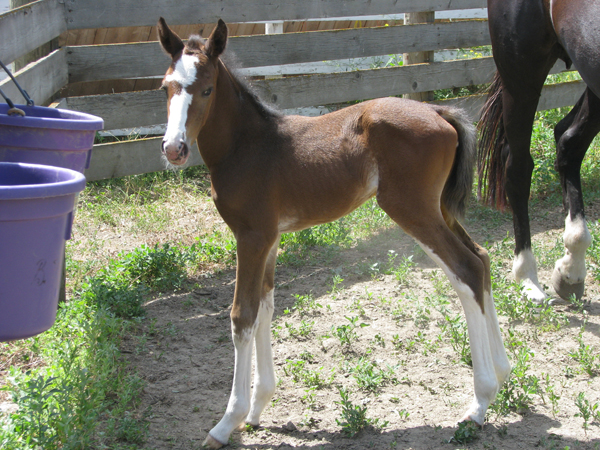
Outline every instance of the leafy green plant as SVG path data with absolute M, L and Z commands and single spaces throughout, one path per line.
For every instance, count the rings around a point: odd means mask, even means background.
M 361 328 L 369 326 L 370 325 L 363 323 L 358 324 L 357 322 L 359 318 L 357 317 L 351 317 L 345 316 L 345 318 L 351 323 L 332 327 L 332 334 L 339 339 L 340 342 L 343 347 L 351 347 L 354 341 L 358 340 L 358 335 L 356 331 L 357 326 Z
M 466 322 L 462 318 L 460 314 L 458 314 L 452 317 L 446 312 L 444 312 L 444 321 L 439 323 L 442 332 L 448 336 L 452 347 L 459 356 L 461 361 L 468 366 L 472 366 L 472 361 L 467 326 Z
M 600 373 L 600 356 L 596 354 L 595 349 L 590 345 L 585 343 L 583 336 L 585 329 L 585 323 L 580 329 L 577 338 L 578 346 L 577 350 L 569 352 L 569 356 L 579 363 L 583 370 L 590 376 L 594 376 Z
M 376 426 L 380 428 L 384 428 L 390 422 L 386 421 L 380 421 L 380 419 L 372 419 L 367 417 L 367 406 L 355 405 L 350 401 L 348 390 L 341 387 L 339 389 L 341 400 L 334 402 L 341 406 L 341 417 L 336 419 L 336 423 L 342 427 L 342 432 L 349 437 L 354 437 L 367 426 Z
M 457 428 L 449 442 L 455 442 L 459 444 L 464 445 L 472 442 L 477 439 L 479 434 L 480 428 L 475 422 L 471 421 L 464 421 L 459 423 Z
M 307 369 L 307 362 L 303 360 L 291 360 L 287 359 L 284 368 L 284 372 L 287 376 L 291 377 L 293 381 L 303 383 L 305 386 L 317 388 L 321 388 L 331 383 L 333 379 L 333 374 L 328 379 L 323 373 L 323 368 L 321 367 L 315 370 Z
M 592 404 L 586 397 L 584 392 L 580 392 L 575 399 L 575 404 L 578 408 L 579 412 L 575 414 L 575 417 L 580 417 L 584 420 L 583 427 L 587 432 L 589 420 L 600 422 L 600 403 L 598 402 Z
M 505 382 L 497 396 L 495 402 L 491 405 L 490 410 L 501 416 L 507 414 L 511 411 L 520 412 L 526 411 L 533 402 L 533 396 L 537 395 L 543 398 L 544 391 L 537 376 L 528 373 L 531 360 L 534 356 L 533 351 L 526 346 L 510 328 L 509 330 L 509 338 L 506 343 L 513 360 L 513 367 L 510 378 Z
M 352 374 L 356 381 L 360 389 L 367 391 L 375 392 L 379 390 L 379 388 L 388 383 L 396 384 L 397 380 L 395 376 L 395 369 L 388 365 L 385 369 L 380 368 L 376 362 L 369 360 L 364 357 L 360 357 L 355 366 L 350 368 L 348 372 Z
M 295 301 L 293 307 L 294 311 L 295 310 L 299 313 L 301 317 L 317 311 L 318 308 L 322 308 L 322 305 L 318 303 L 315 299 L 313 294 L 310 293 L 305 295 L 297 294 L 294 295 Z

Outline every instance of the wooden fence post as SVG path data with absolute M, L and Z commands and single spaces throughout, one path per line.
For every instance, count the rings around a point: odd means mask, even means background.
M 46 56 L 58 48 L 58 38 L 56 38 L 23 56 L 16 59 L 13 63 L 13 71 L 17 72 L 28 64 L 41 58 Z M 15 9 L 30 3 L 32 3 L 37 0 L 10 0 L 10 9 Z
M 403 56 L 403 65 L 419 64 L 433 62 L 434 54 L 433 50 L 424 52 L 404 53 Z M 420 23 L 434 23 L 435 17 L 435 12 L 418 12 L 416 13 L 407 13 L 404 17 L 404 24 L 408 25 Z M 404 98 L 412 99 L 420 101 L 433 101 L 434 97 L 433 91 L 428 91 L 426 92 L 417 92 L 404 94 Z

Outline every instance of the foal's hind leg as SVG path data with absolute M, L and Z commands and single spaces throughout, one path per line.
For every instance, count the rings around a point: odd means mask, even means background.
M 573 295 L 580 299 L 583 295 L 586 271 L 585 264 L 585 253 L 591 242 L 591 236 L 586 226 L 580 176 L 581 163 L 589 146 L 596 135 L 600 130 L 600 100 L 588 87 L 582 96 L 569 114 L 556 126 L 555 133 L 557 148 L 556 167 L 560 175 L 563 192 L 563 200 L 567 215 L 564 236 L 565 255 L 556 262 L 552 278 L 552 285 L 556 292 L 563 298 L 568 299 Z
M 483 263 L 485 272 L 484 279 L 484 309 L 489 335 L 492 354 L 496 376 L 500 386 L 507 379 L 511 371 L 511 367 L 505 350 L 491 289 L 491 284 L 490 261 L 487 251 L 477 244 L 467 233 L 457 220 L 449 220 L 445 218 L 450 228 L 453 232 Z
M 501 383 L 506 378 L 509 366 L 495 317 L 489 316 L 486 307 L 493 309 L 491 297 L 486 301 L 485 297 L 491 283 L 489 277 L 489 268 L 482 259 L 485 251 L 480 248 L 480 255 L 472 251 L 459 235 L 452 232 L 439 211 L 431 210 L 426 201 L 416 202 L 421 208 L 405 207 L 381 194 L 381 188 L 377 198 L 382 208 L 409 234 L 414 237 L 423 249 L 445 272 L 458 295 L 465 313 L 470 341 L 474 376 L 474 401 L 462 419 L 471 420 L 481 425 L 484 421 L 487 408 L 495 398 Z
M 250 392 L 251 388 L 252 354 L 254 339 L 258 332 L 261 351 L 259 362 L 271 363 L 270 352 L 265 352 L 263 346 L 266 322 L 270 320 L 272 310 L 268 301 L 269 297 L 264 295 L 264 280 L 266 264 L 277 238 L 269 237 L 264 233 L 250 231 L 236 234 L 238 249 L 237 254 L 238 258 L 235 294 L 231 314 L 233 342 L 235 349 L 234 375 L 232 389 L 226 411 L 223 417 L 215 427 L 211 429 L 203 445 L 213 448 L 219 448 L 227 443 L 232 431 L 243 424 L 251 409 Z M 258 375 L 261 395 L 257 397 L 258 405 L 263 402 L 265 395 L 273 388 L 269 387 L 274 377 L 271 364 Z M 262 319 L 265 323 L 261 324 Z

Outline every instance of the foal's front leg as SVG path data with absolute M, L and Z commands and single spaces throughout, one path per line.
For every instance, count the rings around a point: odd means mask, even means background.
M 266 265 L 263 284 L 263 291 L 258 316 L 258 326 L 255 336 L 256 358 L 253 392 L 250 412 L 246 420 L 247 423 L 253 426 L 258 426 L 260 421 L 260 415 L 272 397 L 276 387 L 276 381 L 273 363 L 271 339 L 271 323 L 274 310 L 274 276 L 279 240 L 277 239 L 270 252 Z
M 227 444 L 231 432 L 243 424 L 250 410 L 250 399 L 253 343 L 258 331 L 263 341 L 265 325 L 261 327 L 260 318 L 270 319 L 273 310 L 261 306 L 261 294 L 263 293 L 265 268 L 268 256 L 274 244 L 275 238 L 269 239 L 262 234 L 249 232 L 242 235 L 237 235 L 237 266 L 236 287 L 231 315 L 233 341 L 235 349 L 235 356 L 233 386 L 225 414 L 221 420 L 209 433 L 203 445 L 215 449 Z M 258 316 L 262 307 L 264 311 Z

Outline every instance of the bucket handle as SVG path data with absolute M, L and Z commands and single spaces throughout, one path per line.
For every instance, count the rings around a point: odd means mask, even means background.
M 26 101 L 27 106 L 34 107 L 34 102 L 27 93 L 19 84 L 8 68 L 0 60 L 0 65 L 4 71 L 8 74 L 11 79 L 15 84 Z M 13 115 L 19 114 L 25 117 L 25 112 L 20 109 L 15 107 L 14 103 L 7 97 L 0 88 L 0 93 L 10 108 L 6 114 Z

